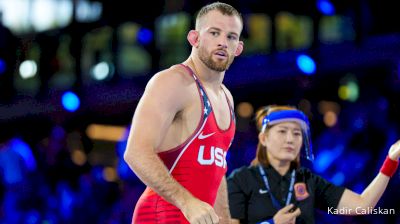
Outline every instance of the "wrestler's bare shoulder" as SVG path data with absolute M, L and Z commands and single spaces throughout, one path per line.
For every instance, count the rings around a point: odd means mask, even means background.
M 177 87 L 182 88 L 189 87 L 195 84 L 195 82 L 193 78 L 189 73 L 189 72 L 186 68 L 181 65 L 174 65 L 170 67 L 157 73 L 153 76 L 149 82 L 149 85 L 160 85 L 172 87 Z

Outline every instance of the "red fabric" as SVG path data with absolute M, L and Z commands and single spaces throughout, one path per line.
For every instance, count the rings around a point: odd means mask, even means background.
M 200 97 L 202 102 L 202 111 L 204 112 L 198 126 L 192 135 L 181 145 L 165 152 L 159 153 L 160 157 L 168 169 L 175 180 L 189 191 L 197 198 L 213 206 L 215 202 L 219 186 L 227 170 L 226 154 L 233 140 L 235 129 L 235 124 L 233 110 L 229 103 L 231 120 L 228 130 L 222 130 L 218 127 L 215 116 L 210 103 L 202 85 L 192 73 L 197 83 Z M 138 201 L 135 208 L 132 223 L 139 224 L 157 224 L 189 223 L 179 209 L 166 201 L 151 189 L 147 188 Z
M 395 161 L 389 158 L 391 157 L 387 156 L 380 170 L 381 173 L 387 176 L 392 177 L 396 171 L 398 167 L 399 163 L 398 161 Z

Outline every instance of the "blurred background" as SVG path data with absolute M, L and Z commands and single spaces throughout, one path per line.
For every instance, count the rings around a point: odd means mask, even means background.
M 158 71 L 185 60 L 190 53 L 190 47 L 186 40 L 186 33 L 193 27 L 195 10 L 212 1 L 176 0 L 158 0 L 137 2 L 96 0 L 0 0 L 0 223 L 129 223 L 136 202 L 144 187 L 122 159 L 133 113 L 148 80 Z M 245 52 L 233 62 L 225 77 L 225 83 L 234 96 L 237 120 L 237 130 L 234 142 L 227 157 L 229 175 L 233 169 L 248 165 L 255 155 L 257 139 L 253 116 L 258 107 L 270 104 L 288 104 L 296 106 L 306 113 L 311 120 L 315 159 L 312 164 L 304 160 L 302 164 L 332 182 L 361 193 L 378 172 L 390 146 L 400 137 L 400 14 L 394 1 L 362 0 L 351 1 L 337 0 L 300 0 L 296 1 L 248 0 L 227 1 L 243 14 L 245 25 L 242 38 L 245 43 Z M 356 217 L 329 216 L 324 212 L 316 212 L 317 223 L 400 223 L 399 176 L 397 171 L 378 205 L 382 208 L 395 209 L 396 215 L 372 215 Z

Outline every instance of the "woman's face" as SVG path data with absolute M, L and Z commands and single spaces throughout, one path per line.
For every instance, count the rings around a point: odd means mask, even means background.
M 298 155 L 301 149 L 303 142 L 303 138 L 301 129 L 299 124 L 295 122 L 283 122 L 275 125 L 269 128 L 266 133 L 260 135 L 260 141 L 267 149 L 268 158 L 282 162 L 287 162 L 294 161 Z

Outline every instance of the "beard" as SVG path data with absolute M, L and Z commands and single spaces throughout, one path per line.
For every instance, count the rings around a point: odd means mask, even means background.
M 214 61 L 212 58 L 212 54 L 210 54 L 208 55 L 205 49 L 200 47 L 199 50 L 199 57 L 202 62 L 210 69 L 218 72 L 222 72 L 227 70 L 232 63 L 235 57 L 228 54 L 228 57 L 226 61 L 221 61 L 223 62 L 218 61 Z

